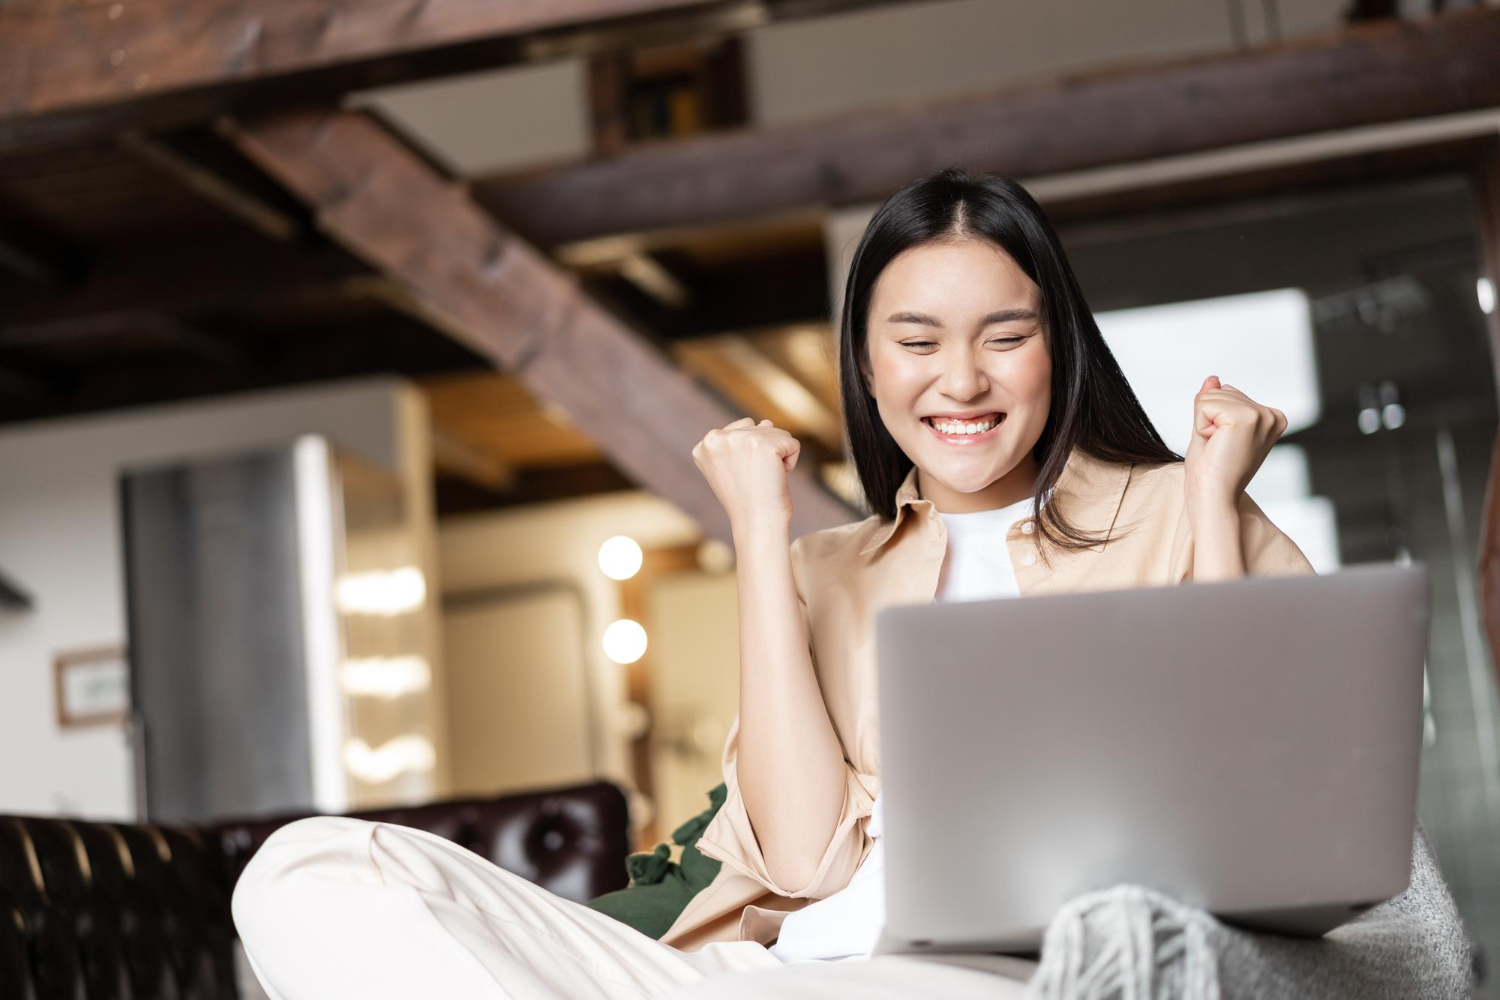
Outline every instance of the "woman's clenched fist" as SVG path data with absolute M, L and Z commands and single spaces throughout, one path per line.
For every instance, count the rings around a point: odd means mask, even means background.
M 1193 432 L 1185 458 L 1186 488 L 1190 509 L 1203 505 L 1234 505 L 1245 488 L 1288 425 L 1283 411 L 1256 402 L 1234 387 L 1222 384 L 1216 376 L 1209 376 L 1194 399 Z
M 756 530 L 761 526 L 784 526 L 789 523 L 792 511 L 788 474 L 795 467 L 801 446 L 789 432 L 775 427 L 768 419 L 756 424 L 752 418 L 746 417 L 709 431 L 692 450 L 693 459 L 724 508 L 736 533 Z

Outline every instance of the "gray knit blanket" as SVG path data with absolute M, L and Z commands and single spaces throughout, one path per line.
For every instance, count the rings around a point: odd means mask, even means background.
M 1404 1000 L 1451 1000 L 1471 996 L 1471 960 L 1468 942 L 1458 912 L 1419 826 L 1414 837 L 1412 879 L 1407 891 L 1322 937 L 1312 940 L 1249 932 L 1223 925 L 1204 912 L 1137 886 L 1120 886 L 1074 899 L 1057 914 L 1046 933 L 1039 967 L 1026 988 L 1026 1000 Z

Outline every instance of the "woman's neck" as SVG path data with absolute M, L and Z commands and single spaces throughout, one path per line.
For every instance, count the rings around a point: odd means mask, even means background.
M 920 497 L 933 501 L 936 509 L 942 513 L 969 513 L 1004 508 L 1034 495 L 1039 468 L 1033 456 L 1027 454 L 1014 468 L 982 489 L 971 493 L 955 491 L 927 475 L 924 470 L 918 468 L 916 485 Z

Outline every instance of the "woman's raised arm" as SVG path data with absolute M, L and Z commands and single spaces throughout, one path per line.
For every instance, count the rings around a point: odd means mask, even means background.
M 1247 556 L 1242 544 L 1241 501 L 1244 490 L 1287 425 L 1286 417 L 1280 410 L 1257 403 L 1235 387 L 1222 384 L 1216 376 L 1208 376 L 1194 399 L 1193 432 L 1185 458 L 1186 513 L 1191 524 L 1194 540 L 1193 580 L 1200 582 L 1241 578 L 1247 574 Z
M 836 831 L 844 803 L 847 767 L 814 673 L 807 626 L 794 579 L 789 540 L 791 508 L 788 477 L 801 449 L 795 437 L 763 420 L 758 426 L 748 417 L 709 432 L 694 450 L 693 457 L 728 513 L 734 537 L 739 604 L 740 707 L 734 776 L 752 826 L 768 876 L 787 895 L 804 888 L 812 881 Z

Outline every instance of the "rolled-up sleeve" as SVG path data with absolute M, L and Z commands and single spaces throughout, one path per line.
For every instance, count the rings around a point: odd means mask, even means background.
M 743 800 L 737 775 L 740 717 L 736 714 L 723 750 L 722 767 L 727 793 L 725 801 L 698 841 L 698 850 L 763 885 L 767 890 L 783 896 L 821 898 L 844 888 L 873 844 L 866 831 L 880 783 L 877 775 L 860 771 L 849 761 L 845 747 L 843 799 L 834 833 L 809 882 L 801 887 L 779 884 L 769 872 Z M 809 655 L 815 670 L 840 669 L 846 664 L 819 664 L 813 637 L 813 622 L 806 597 L 805 536 L 792 541 L 790 551 L 794 588 L 809 640 Z
M 1248 494 L 1241 493 L 1238 503 L 1241 543 L 1247 576 L 1280 576 L 1313 575 L 1315 570 L 1295 542 L 1276 526 Z M 1171 579 L 1179 583 L 1191 580 L 1194 554 L 1190 519 L 1185 505 L 1180 512 L 1173 547 Z
M 870 848 L 872 841 L 866 831 L 879 783 L 877 776 L 859 772 L 845 759 L 843 800 L 835 829 L 810 881 L 805 886 L 789 886 L 778 883 L 769 872 L 743 800 L 737 778 L 736 762 L 738 745 L 739 718 L 737 714 L 725 745 L 723 767 L 727 795 L 724 803 L 698 841 L 698 850 L 758 882 L 771 892 L 790 897 L 823 898 L 845 887 Z
M 1249 496 L 1242 494 L 1239 505 L 1242 543 L 1247 573 L 1253 576 L 1313 575 L 1315 571 L 1307 558 L 1293 540 L 1279 529 Z

